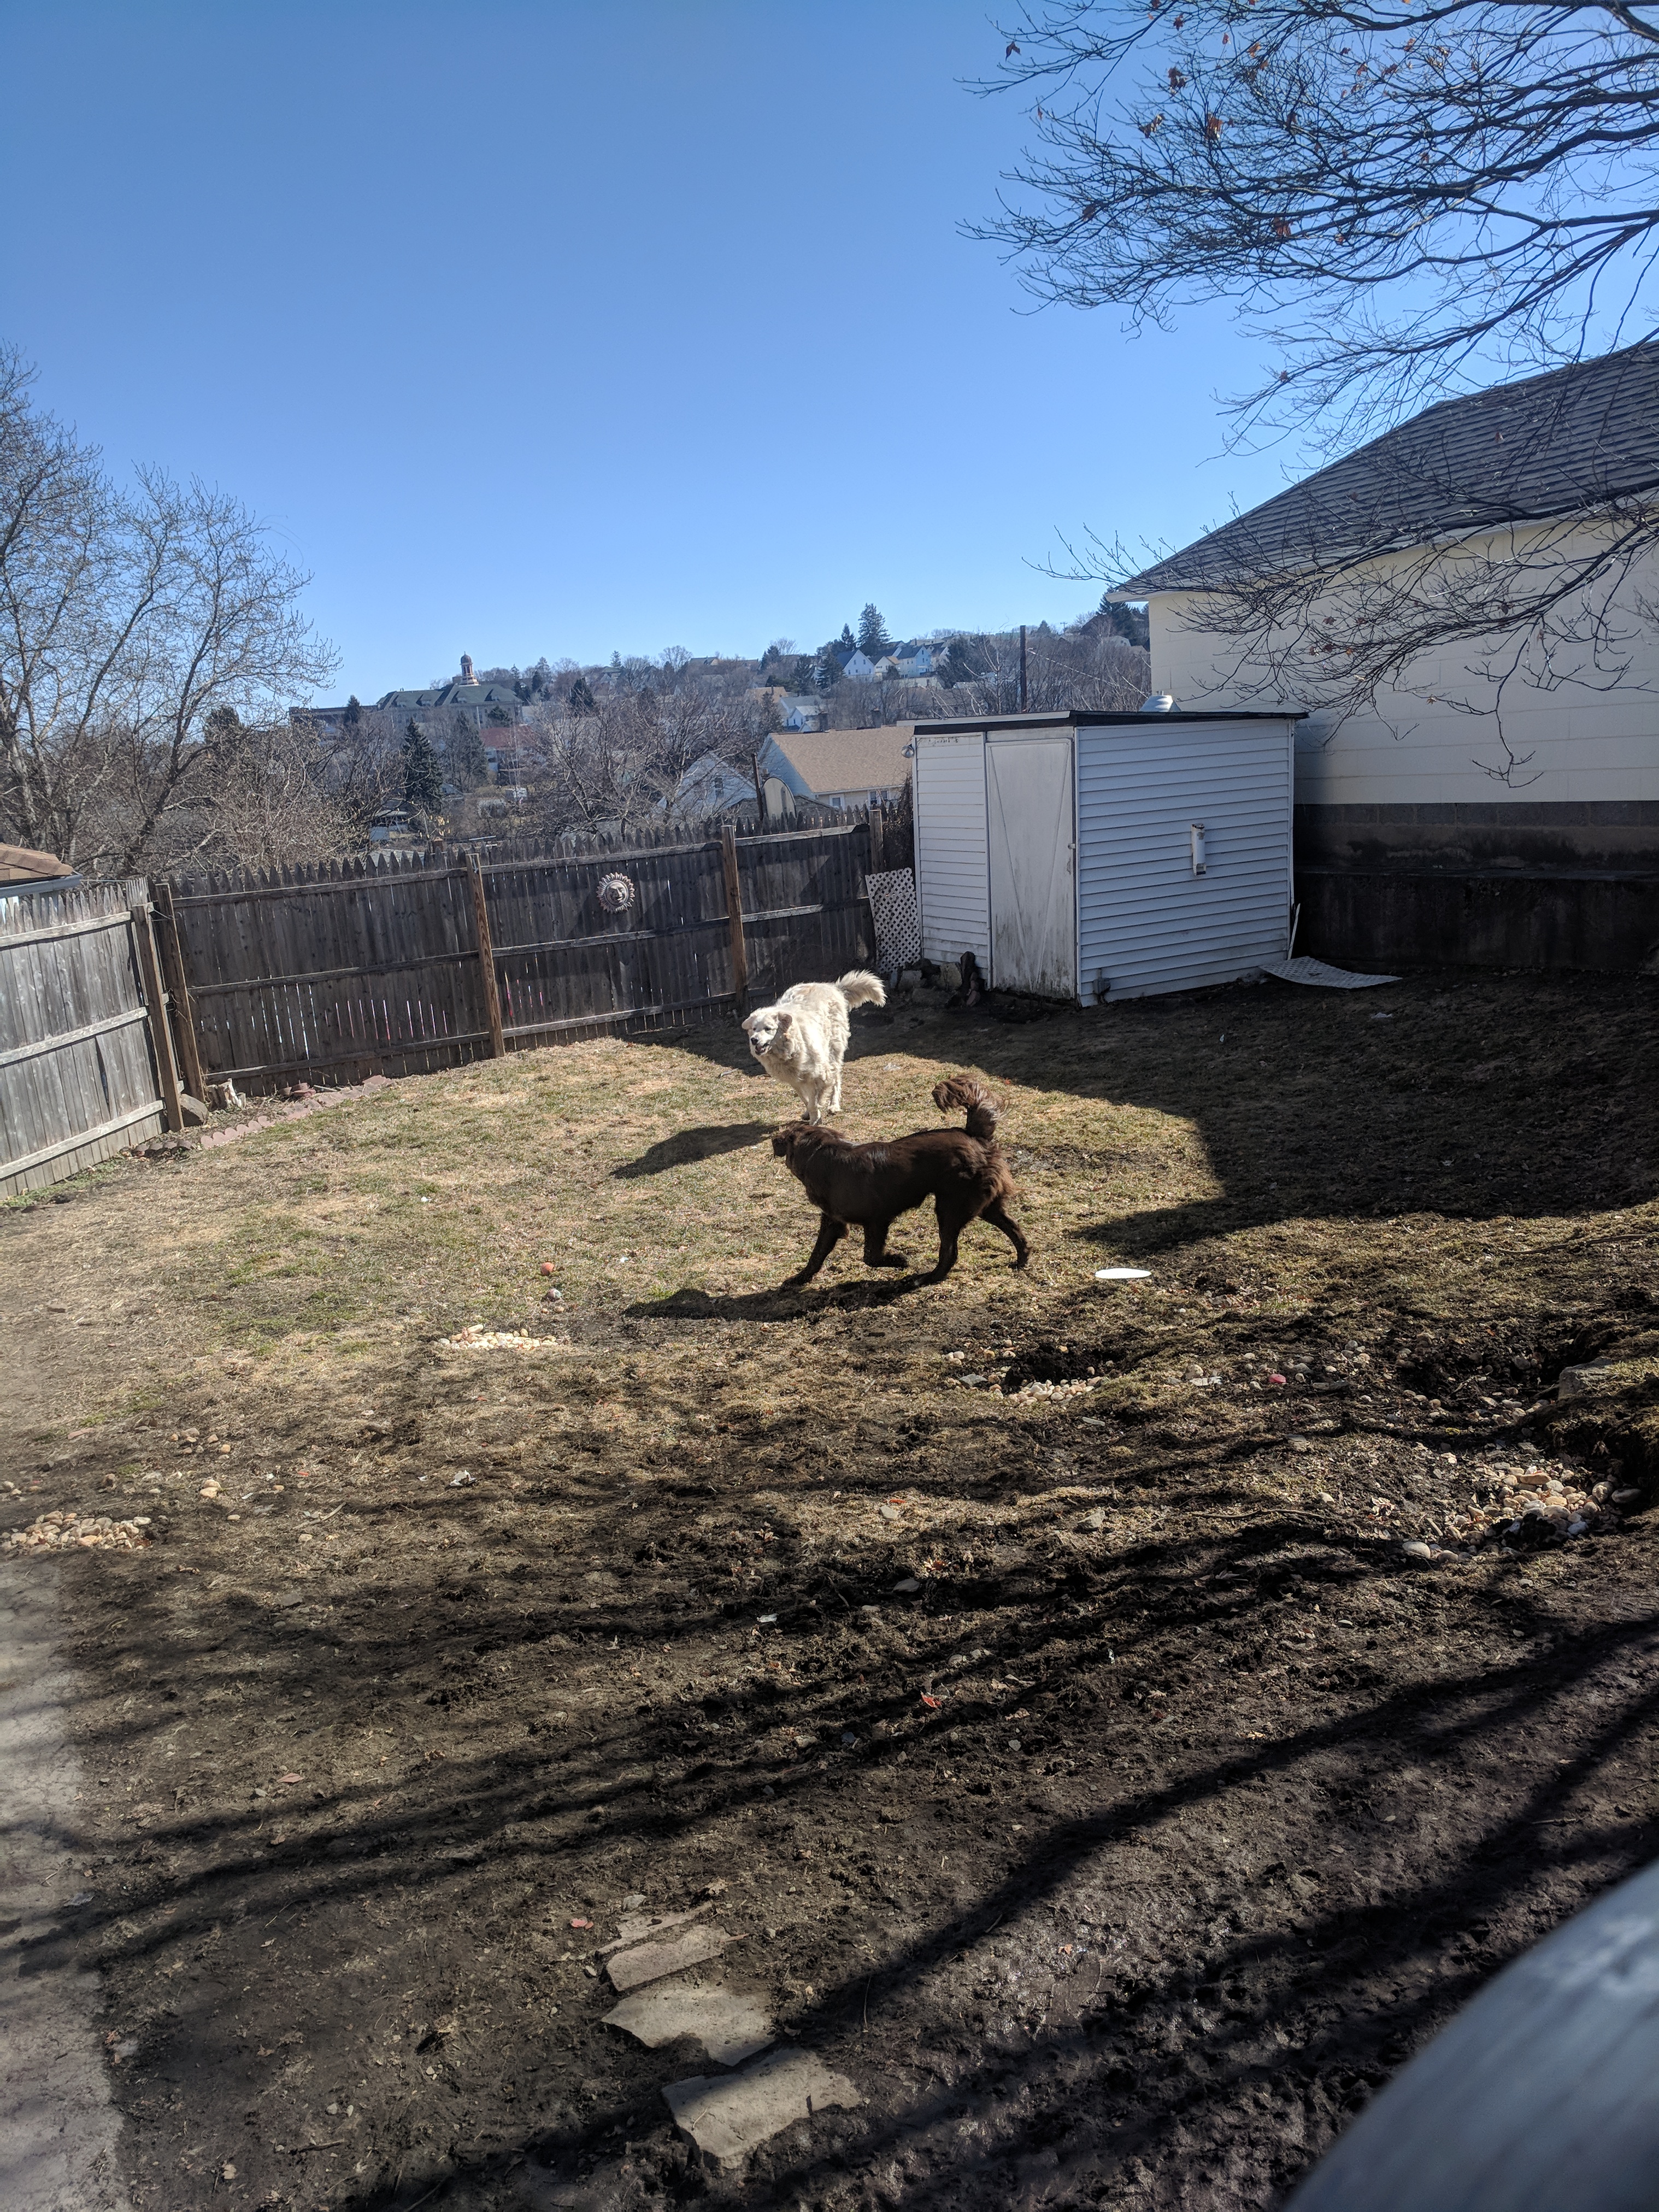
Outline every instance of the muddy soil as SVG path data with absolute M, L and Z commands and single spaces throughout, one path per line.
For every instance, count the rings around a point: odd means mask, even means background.
M 134 2207 L 281 2205 L 370 2212 L 745 2204 L 1182 2208 L 1278 2206 L 1342 2124 L 1498 1966 L 1651 1856 L 1659 1839 L 1652 1085 L 1623 1098 L 1609 1186 L 1608 1135 L 1460 1091 L 1445 1113 L 1480 1147 L 1480 1200 L 1389 1213 L 1370 1233 L 1355 1184 L 1419 1174 L 1448 1126 L 1417 1119 L 1391 1161 L 1384 1135 L 1352 1118 L 1328 1194 L 1224 1218 L 1245 1176 L 1183 1194 L 1156 1148 L 1146 1157 L 1145 1297 L 1095 1288 L 1106 1208 L 1082 1206 L 1079 1250 L 1028 1285 L 985 1249 L 954 1281 L 913 1296 L 855 1268 L 818 1296 L 696 1281 L 635 1295 L 620 1271 L 561 1311 L 528 1281 L 517 1310 L 479 1317 L 546 1339 L 522 1355 L 456 1348 L 387 1285 L 269 1358 L 237 1332 L 248 1300 L 222 1257 L 204 1270 L 215 1219 L 291 1165 L 309 1188 L 337 1191 L 327 1116 L 165 1168 L 131 1165 L 72 1202 L 0 1219 L 21 1417 L 3 1445 L 16 1529 L 50 1509 L 145 1517 L 148 1548 L 83 1551 L 60 1568 L 87 1777 L 81 1872 L 37 1960 L 71 1956 L 100 1975 Z M 647 2051 L 610 2027 L 604 1949 L 623 1914 L 702 1905 L 735 1939 L 718 1972 L 860 2089 L 859 2106 L 797 2124 L 733 2174 L 705 2168 L 672 2125 L 664 2085 L 712 2069 L 692 2044 Z M 612 1097 L 630 1072 L 684 1064 L 652 1143 L 769 1189 L 730 1039 L 536 1056 Z M 1468 983 L 1489 1057 L 1646 1066 L 1642 987 L 1588 983 L 1551 1006 L 1503 979 Z M 1058 1193 L 1109 1155 L 1133 1176 L 1136 1133 L 1106 1097 L 1030 1139 L 1023 1166 L 1035 1236 Z M 1139 1065 L 1178 1095 L 1223 1027 L 1257 1019 L 1258 995 L 1146 1010 L 1132 1035 Z M 1078 1040 L 1061 1022 L 970 1044 L 1039 1122 L 1038 1088 L 1065 1093 Z M 1583 1534 L 1479 1510 L 1540 1467 L 1580 1497 L 1603 1489 Z M 1283 1049 L 1323 1054 L 1334 1128 L 1348 1078 L 1318 1008 L 1285 1000 Z M 810 1223 L 768 1218 L 755 1266 L 797 1265 Z M 724 1120 L 750 1149 L 676 1151 L 675 1127 Z M 1606 1387 L 1559 1396 L 1564 1365 L 1612 1364 Z M 634 1127 L 610 1174 L 652 1159 Z

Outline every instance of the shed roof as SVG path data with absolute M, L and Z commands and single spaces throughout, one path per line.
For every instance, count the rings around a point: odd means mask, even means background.
M 9 844 L 0 844 L 0 884 L 15 884 L 59 880 L 69 877 L 74 872 L 58 858 L 50 853 Z
M 1084 726 L 1280 722 L 1306 719 L 1304 711 L 1293 708 L 1186 710 L 1178 708 L 1165 710 L 1109 711 L 1074 709 L 1003 715 L 976 715 L 957 720 L 928 720 L 915 726 L 918 740 L 934 734 L 958 734 L 972 732 L 1037 734 L 1044 730 L 1067 730 Z
M 1135 599 L 1172 590 L 1213 588 L 1243 577 L 1328 566 L 1363 555 L 1523 521 L 1553 519 L 1659 490 L 1659 339 L 1651 339 L 1600 358 L 1441 403 L 1113 588 L 1113 599 Z
M 909 780 L 910 764 L 904 750 L 911 743 L 914 725 L 902 723 L 867 729 L 830 729 L 810 733 L 788 730 L 774 732 L 771 742 L 796 769 L 814 795 L 896 788 Z

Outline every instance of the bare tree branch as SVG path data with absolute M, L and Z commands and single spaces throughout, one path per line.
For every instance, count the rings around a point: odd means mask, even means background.
M 1313 425 L 1334 446 L 1405 417 L 1432 394 L 1591 354 L 1646 334 L 1654 321 L 1653 270 L 1659 244 L 1659 10 L 1585 0 L 1033 0 L 1001 27 L 1009 52 L 998 76 L 977 88 L 1028 97 L 1036 143 L 1006 181 L 1022 189 L 969 234 L 1005 246 L 1039 300 L 1125 308 L 1132 325 L 1165 324 L 1183 302 L 1230 298 L 1271 363 L 1263 379 L 1236 397 L 1237 430 Z
M 298 609 L 306 578 L 273 550 L 261 526 L 236 501 L 196 482 L 180 486 L 159 471 L 140 471 L 130 492 L 116 487 L 95 453 L 30 404 L 31 373 L 14 351 L 0 355 L 0 817 L 28 843 L 57 850 L 64 859 L 126 873 L 143 866 L 162 842 L 167 818 L 213 787 L 215 769 L 207 724 L 216 708 L 267 723 L 289 698 L 323 681 L 334 662 Z

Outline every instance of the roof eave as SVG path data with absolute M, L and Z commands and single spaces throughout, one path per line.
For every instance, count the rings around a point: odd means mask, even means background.
M 1462 523 L 1425 536 L 1403 532 L 1384 544 L 1359 544 L 1340 549 L 1293 573 L 1297 574 L 1338 570 L 1360 562 L 1415 550 L 1434 551 L 1507 529 L 1553 526 L 1573 521 L 1591 522 L 1618 507 L 1659 500 L 1659 482 L 1607 498 L 1534 512 L 1520 512 Z M 1229 580 L 1211 578 L 1170 579 L 1162 576 L 1160 565 L 1108 590 L 1103 596 L 1112 604 L 1141 604 L 1154 597 L 1176 592 L 1224 592 L 1231 587 Z M 1232 575 L 1237 581 L 1260 575 L 1260 571 L 1236 568 Z M 1200 539 L 1171 559 L 1182 559 L 1207 541 Z

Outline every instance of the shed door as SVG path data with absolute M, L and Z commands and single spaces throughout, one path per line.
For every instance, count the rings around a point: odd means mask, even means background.
M 993 984 L 1049 997 L 1075 999 L 1077 995 L 1075 866 L 1072 743 L 1069 738 L 992 741 L 987 748 Z

